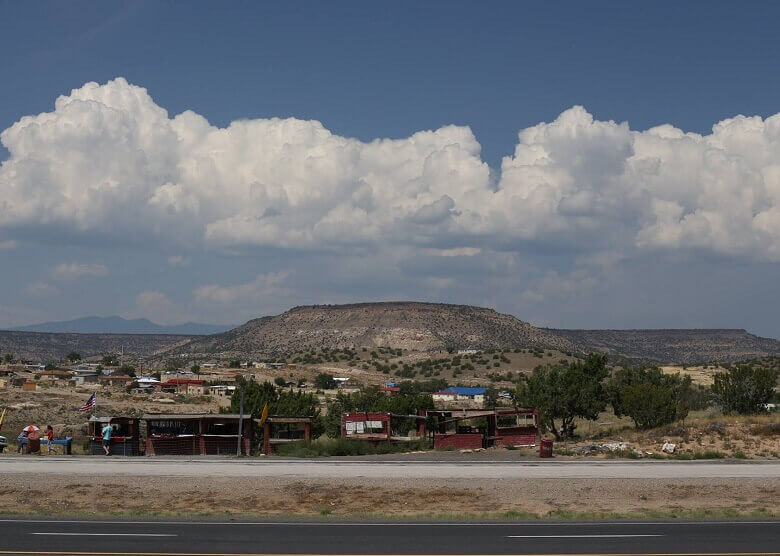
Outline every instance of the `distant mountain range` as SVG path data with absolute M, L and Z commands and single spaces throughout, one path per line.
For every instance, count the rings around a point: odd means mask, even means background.
M 147 319 L 127 319 L 117 316 L 101 317 L 89 316 L 67 321 L 49 322 L 13 328 L 10 330 L 32 332 L 95 334 L 152 334 L 175 335 L 208 335 L 220 333 L 232 329 L 234 325 L 218 325 L 189 322 L 175 325 L 161 325 L 154 323 Z

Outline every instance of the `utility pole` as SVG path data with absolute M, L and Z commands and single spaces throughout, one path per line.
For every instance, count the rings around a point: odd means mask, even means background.
M 242 456 L 242 432 L 244 404 L 245 390 L 245 385 L 241 384 L 240 409 L 239 413 L 238 434 L 237 450 L 236 455 L 238 456 Z

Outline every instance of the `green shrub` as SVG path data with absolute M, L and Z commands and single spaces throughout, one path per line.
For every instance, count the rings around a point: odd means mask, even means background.
M 683 419 L 687 416 L 692 396 L 691 378 L 687 376 L 665 374 L 657 368 L 622 368 L 615 373 L 608 382 L 606 388 L 616 416 L 626 415 L 632 418 L 637 428 L 649 429 Z
M 764 407 L 774 396 L 777 377 L 777 370 L 745 364 L 730 368 L 724 373 L 715 373 L 712 391 L 715 400 L 726 413 L 752 414 L 764 412 Z

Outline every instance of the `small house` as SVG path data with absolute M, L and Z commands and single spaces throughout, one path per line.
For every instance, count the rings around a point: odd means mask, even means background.
M 480 403 L 484 402 L 484 397 L 487 391 L 487 388 L 481 387 L 450 387 L 437 394 L 441 394 L 446 393 L 455 394 L 457 401 L 472 401 L 476 403 Z
M 110 375 L 103 375 L 98 377 L 98 381 L 101 385 L 105 385 L 111 388 L 116 389 L 121 389 L 127 386 L 132 383 L 133 379 L 129 375 L 123 374 L 119 374 L 115 373 Z

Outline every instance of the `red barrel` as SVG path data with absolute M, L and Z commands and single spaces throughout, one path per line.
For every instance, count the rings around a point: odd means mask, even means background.
M 540 458 L 549 458 L 553 456 L 553 439 L 542 438 L 540 444 Z

